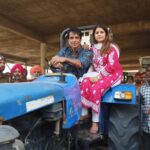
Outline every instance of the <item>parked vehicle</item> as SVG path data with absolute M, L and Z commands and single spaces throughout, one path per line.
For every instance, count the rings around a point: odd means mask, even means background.
M 74 75 L 61 73 L 55 73 L 43 75 L 31 82 L 15 83 L 7 83 L 0 84 L 0 93 L 1 97 L 0 104 L 0 115 L 2 124 L 0 127 L 0 150 L 4 147 L 8 150 L 18 149 L 23 150 L 23 142 L 26 150 L 62 150 L 85 149 L 87 150 L 92 142 L 97 141 L 101 144 L 99 141 L 103 140 L 108 136 L 108 146 L 110 150 L 139 150 L 139 112 L 138 103 L 136 97 L 136 87 L 133 85 L 123 84 L 110 88 L 104 96 L 102 100 L 100 120 L 100 132 L 96 135 L 90 135 L 87 129 L 88 123 L 82 124 L 79 122 L 81 110 L 81 100 L 79 83 Z M 65 36 L 67 29 L 61 33 L 61 46 L 65 46 Z M 90 29 L 94 26 L 88 26 L 86 27 L 81 27 L 82 31 Z M 8 134 L 11 130 L 12 135 L 11 139 L 7 136 L 4 140 L 4 136 Z M 15 141 L 19 141 L 17 145 Z

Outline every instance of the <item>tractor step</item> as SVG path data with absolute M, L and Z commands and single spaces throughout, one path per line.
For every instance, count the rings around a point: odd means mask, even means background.
M 100 135 L 99 133 L 95 134 L 91 134 L 89 131 L 89 129 L 81 129 L 83 128 L 79 129 L 78 130 L 77 136 L 76 139 L 77 137 L 76 142 L 76 150 L 82 150 L 80 149 L 85 150 L 90 150 L 91 146 L 95 146 L 94 147 L 100 144 L 100 143 L 99 141 L 101 140 Z M 97 144 L 98 142 L 99 144 Z
M 78 133 L 78 137 L 77 135 L 78 140 L 82 140 L 90 142 L 92 142 L 96 140 L 100 140 L 100 134 L 99 133 L 95 134 L 91 134 L 88 129 L 82 129 L 84 130 L 79 130 Z

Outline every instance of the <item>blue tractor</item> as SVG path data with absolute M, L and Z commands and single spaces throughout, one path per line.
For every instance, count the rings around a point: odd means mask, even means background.
M 111 88 L 104 95 L 102 100 L 100 120 L 100 132 L 95 135 L 89 135 L 87 127 L 89 122 L 81 124 L 79 121 L 81 112 L 81 99 L 79 82 L 74 75 L 60 72 L 61 73 L 56 73 L 46 74 L 31 82 L 15 83 L 4 83 L 0 84 L 0 93 L 1 97 L 0 104 L 0 126 L 0 149 L 3 150 L 25 150 L 72 150 L 83 149 L 88 150 L 93 143 L 97 143 L 97 150 L 103 139 L 108 139 L 107 141 L 108 149 L 113 150 L 139 150 L 139 129 L 140 125 L 139 116 L 139 109 L 136 96 L 136 87 L 133 85 L 122 84 Z M 68 29 L 61 33 L 61 47 L 64 46 L 65 34 Z M 94 26 L 89 26 L 87 27 L 81 27 L 81 30 L 89 29 Z
M 8 125 L 14 127 L 18 130 L 20 134 L 20 140 L 24 142 L 26 149 L 35 149 L 40 150 L 47 149 L 51 149 L 56 146 L 58 146 L 55 141 L 51 144 L 52 148 L 48 145 L 51 141 L 48 140 L 52 140 L 52 134 L 56 135 L 58 142 L 60 142 L 58 137 L 61 133 L 60 132 L 60 123 L 62 127 L 67 129 L 71 127 L 76 124 L 80 117 L 81 106 L 80 101 L 80 94 L 79 85 L 76 77 L 70 74 L 65 74 L 55 73 L 53 74 L 45 75 L 41 76 L 36 80 L 32 82 L 16 83 L 6 83 L 0 84 L 0 95 L 1 93 L 0 110 L 1 121 L 4 124 L 1 126 L 0 133 L 3 133 L 1 139 L 0 149 L 6 145 L 6 148 L 8 142 L 15 144 L 11 141 L 17 140 L 16 139 L 19 135 L 16 131 L 12 130 Z M 10 140 L 5 133 L 4 129 L 11 134 L 12 138 Z

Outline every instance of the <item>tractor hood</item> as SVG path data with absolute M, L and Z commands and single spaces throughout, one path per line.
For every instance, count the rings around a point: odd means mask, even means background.
M 2 119 L 4 120 L 8 120 L 21 115 L 32 111 L 43 107 L 51 104 L 57 102 L 61 101 L 64 96 L 64 92 L 63 88 L 59 85 L 54 83 L 51 83 L 39 81 L 37 82 L 33 82 L 13 83 L 4 83 L 0 84 L 0 117 L 4 118 Z

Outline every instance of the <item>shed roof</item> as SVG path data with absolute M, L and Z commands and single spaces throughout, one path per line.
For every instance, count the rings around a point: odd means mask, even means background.
M 77 1 L 67 0 L 54 0 L 56 1 L 48 0 L 1 0 L 0 3 L 0 53 L 7 57 L 9 61 L 18 61 L 25 62 L 32 65 L 40 63 L 40 43 L 45 42 L 47 45 L 47 52 L 46 57 L 50 59 L 59 49 L 59 42 L 60 33 L 65 29 L 69 27 L 90 25 L 97 24 L 104 24 L 109 26 L 113 30 L 115 42 L 120 46 L 121 50 L 121 55 L 120 60 L 122 65 L 124 69 L 128 69 L 130 70 L 139 68 L 139 56 L 150 56 L 150 8 L 150 0 L 128 0 L 124 1 L 118 0 L 81 0 Z

